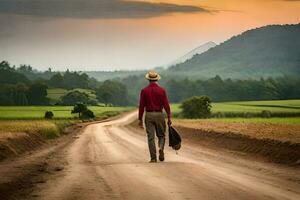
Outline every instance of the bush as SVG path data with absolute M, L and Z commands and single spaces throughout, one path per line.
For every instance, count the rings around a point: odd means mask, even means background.
M 53 112 L 51 111 L 46 111 L 44 117 L 46 119 L 52 119 L 54 116 Z
M 206 118 L 210 116 L 211 114 L 211 99 L 207 96 L 194 96 L 184 101 L 181 106 L 182 110 L 182 116 L 186 118 Z
M 264 118 L 269 118 L 273 115 L 272 114 L 271 112 L 267 110 L 263 110 L 261 113 L 261 117 Z
M 90 110 L 88 109 L 84 111 L 83 110 L 81 118 L 84 119 L 88 119 L 95 118 L 95 116 L 93 112 Z

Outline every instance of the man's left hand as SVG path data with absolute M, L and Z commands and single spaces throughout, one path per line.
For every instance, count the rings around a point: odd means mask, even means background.
M 143 121 L 141 120 L 139 120 L 139 126 L 142 130 L 144 128 L 143 123 Z
M 169 125 L 167 126 L 171 126 L 172 125 L 172 121 L 171 118 L 168 118 L 167 124 Z

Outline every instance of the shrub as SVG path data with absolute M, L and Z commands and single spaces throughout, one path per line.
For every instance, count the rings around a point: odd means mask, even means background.
M 81 118 L 84 119 L 88 119 L 95 118 L 95 116 L 93 112 L 90 110 L 88 109 L 84 111 L 83 110 Z
M 52 119 L 54 116 L 53 112 L 51 111 L 46 111 L 44 117 L 46 119 Z
M 184 101 L 181 106 L 182 110 L 182 113 L 183 117 L 188 118 L 206 118 L 210 116 L 211 112 L 211 99 L 207 96 L 194 96 Z
M 273 115 L 272 114 L 271 112 L 267 110 L 263 110 L 261 113 L 261 117 L 264 118 L 269 118 Z

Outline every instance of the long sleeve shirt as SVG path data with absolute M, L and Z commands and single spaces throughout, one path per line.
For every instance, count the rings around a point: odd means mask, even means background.
M 143 89 L 142 90 L 140 94 L 139 113 L 139 120 L 142 120 L 143 115 L 145 110 L 148 111 L 157 111 L 161 112 L 164 108 L 169 118 L 171 117 L 171 112 L 168 98 L 165 89 L 161 87 L 156 83 L 155 82 L 151 82 L 148 86 Z

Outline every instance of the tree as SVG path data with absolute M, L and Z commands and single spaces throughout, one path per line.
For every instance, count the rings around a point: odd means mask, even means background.
M 18 83 L 15 87 L 14 95 L 14 99 L 15 105 L 25 106 L 28 105 L 28 97 L 27 99 L 28 88 L 25 84 L 21 83 Z
M 75 72 L 70 72 L 68 69 L 64 74 L 63 78 L 64 88 L 68 89 L 81 88 L 88 88 L 89 82 L 89 78 L 87 74 L 83 73 Z
M 79 118 L 81 118 L 81 114 L 87 110 L 87 106 L 83 103 L 77 103 L 74 107 L 72 111 L 71 112 L 72 114 L 77 113 L 78 113 Z
M 19 73 L 14 69 L 16 68 L 11 67 L 9 63 L 5 61 L 1 61 L 3 62 L 0 62 L 0 84 L 10 84 L 23 83 L 28 84 L 29 82 L 29 81 L 23 74 Z
M 49 103 L 49 99 L 47 97 L 47 92 L 48 86 L 42 82 L 36 82 L 30 86 L 28 92 L 28 100 L 30 105 L 48 105 Z
M 48 82 L 48 84 L 52 87 L 63 88 L 64 86 L 63 80 L 63 76 L 59 73 L 57 73 L 53 75 Z
M 13 85 L 7 84 L 3 84 L 5 85 L 0 85 L 0 105 L 4 106 L 8 106 L 15 105 L 14 96 L 15 86 Z
M 211 99 L 207 96 L 194 96 L 184 101 L 181 106 L 182 110 L 182 113 L 183 117 L 188 118 L 206 118 L 210 116 L 211 112 Z
M 127 87 L 123 84 L 119 82 L 115 81 L 107 80 L 108 81 L 104 81 L 101 85 L 96 91 L 97 99 L 101 102 L 106 104 L 106 105 L 110 104 L 122 106 L 128 105 L 129 101 Z
M 68 93 L 62 97 L 61 96 L 62 104 L 65 105 L 74 105 L 78 103 L 81 103 L 88 104 L 90 100 L 88 95 L 85 93 L 81 92 L 74 90 L 76 91 L 72 91 Z

